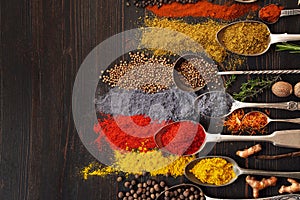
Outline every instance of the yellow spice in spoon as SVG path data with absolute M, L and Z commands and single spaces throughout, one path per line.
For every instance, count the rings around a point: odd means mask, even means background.
M 206 158 L 201 160 L 189 171 L 192 173 L 203 183 L 206 183 L 216 185 L 223 185 L 227 183 L 235 177 L 236 177 L 236 175 L 233 170 L 233 165 L 222 158 Z

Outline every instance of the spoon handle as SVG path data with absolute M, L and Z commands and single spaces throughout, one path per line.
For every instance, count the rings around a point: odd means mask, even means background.
M 292 119 L 272 119 L 269 121 L 278 122 L 282 122 L 295 123 L 300 124 L 300 118 L 296 118 Z
M 268 176 L 274 176 L 281 177 L 292 178 L 299 179 L 300 177 L 300 172 L 290 172 L 274 171 L 259 170 L 251 169 L 245 169 L 240 168 L 241 172 L 241 174 L 255 175 Z
M 300 194 L 287 194 L 283 195 L 279 195 L 270 197 L 259 198 L 254 199 L 256 200 L 300 200 Z M 205 200 L 234 200 L 232 199 L 221 199 L 208 197 L 206 196 Z M 239 199 L 242 200 L 254 200 L 252 199 Z
M 299 74 L 300 72 L 300 70 L 254 70 L 250 71 L 230 71 L 218 72 L 217 75 L 243 75 L 243 74 L 247 75 L 251 75 L 251 74 L 255 75 L 266 74 Z
M 287 16 L 296 15 L 300 14 L 300 9 L 288 9 L 284 10 L 281 10 L 281 12 L 280 17 Z
M 239 108 L 245 108 L 249 107 L 256 108 L 269 108 L 280 109 L 294 111 L 296 110 L 300 110 L 300 103 L 292 101 L 288 101 L 290 102 L 271 103 L 253 103 L 241 102 L 237 102 L 233 103 L 236 105 L 233 105 L 234 109 Z
M 300 40 L 300 34 L 289 34 L 285 33 L 283 34 L 270 34 L 271 38 L 270 44 L 271 42 L 271 44 L 281 42 L 296 41 Z

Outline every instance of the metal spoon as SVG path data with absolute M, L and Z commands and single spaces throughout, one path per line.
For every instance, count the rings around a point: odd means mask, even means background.
M 193 62 L 193 64 L 195 68 L 199 73 L 206 83 L 216 81 L 214 82 L 218 81 L 218 77 L 215 76 L 230 75 L 250 75 L 273 74 L 300 74 L 300 70 L 296 69 L 290 70 L 287 69 L 283 70 L 259 70 L 237 71 L 226 71 L 220 72 L 219 73 L 218 68 L 213 62 L 213 60 L 208 58 L 208 56 L 201 54 L 186 54 L 181 56 L 175 61 L 175 62 L 173 70 L 173 81 L 177 87 L 178 88 L 184 91 L 193 92 L 195 92 L 201 90 L 206 85 L 203 85 L 199 87 L 193 87 L 189 84 L 184 81 L 185 77 L 181 74 L 180 66 L 181 68 L 182 63 L 186 62 L 190 62 L 193 58 L 202 62 L 197 63 Z
M 260 114 L 262 119 L 263 118 L 264 118 L 266 122 L 265 124 L 261 124 L 261 127 L 258 128 L 262 128 L 264 127 L 271 122 L 284 122 L 295 123 L 300 124 L 300 118 L 288 119 L 272 119 L 268 117 L 265 113 L 258 111 L 254 111 L 247 113 L 242 119 L 242 125 L 245 120 L 251 120 L 251 115 L 253 115 Z M 255 122 L 257 119 L 255 120 L 254 118 Z
M 247 21 L 239 21 L 231 23 L 228 25 L 227 25 L 219 30 L 216 35 L 217 40 L 221 46 L 222 46 L 227 50 L 233 53 L 245 56 L 258 56 L 263 54 L 267 52 L 271 45 L 272 44 L 280 42 L 295 41 L 300 40 L 300 34 L 286 34 L 288 33 L 280 34 L 272 34 L 266 24 L 262 23 L 262 22 L 250 20 L 245 20 Z M 239 23 L 256 23 L 263 24 L 266 28 L 270 34 L 267 40 L 268 45 L 265 50 L 259 53 L 253 54 L 241 54 L 241 53 L 230 50 L 227 48 L 223 41 L 224 35 L 225 30 L 229 27 Z
M 287 16 L 298 15 L 300 14 L 300 9 L 283 9 L 285 10 L 281 10 L 280 14 L 277 19 L 273 22 L 271 22 L 264 20 L 261 16 L 261 9 L 258 14 L 259 15 L 259 19 L 268 24 L 272 24 L 276 23 L 279 19 L 281 17 Z
M 156 200 L 164 200 L 165 195 L 167 191 L 174 191 L 180 188 L 183 189 L 188 189 L 193 187 L 193 188 L 199 192 L 199 194 L 203 196 L 205 200 L 234 200 L 232 199 L 222 199 L 209 197 L 205 195 L 201 188 L 194 184 L 188 184 L 185 183 L 181 184 L 175 185 L 160 193 L 159 196 L 157 196 Z M 256 198 L 256 200 L 300 200 L 300 194 L 287 194 L 283 195 L 279 195 L 270 197 L 260 198 Z M 254 200 L 252 199 L 239 199 L 242 200 Z M 198 199 L 202 200 L 201 197 Z
M 154 140 L 157 147 L 161 150 L 172 154 L 183 155 L 193 155 L 199 153 L 207 152 L 206 151 L 207 144 L 212 143 L 216 143 L 224 141 L 259 141 L 272 142 L 276 146 L 286 147 L 293 148 L 300 148 L 300 130 L 292 130 L 276 131 L 269 135 L 254 136 L 250 135 L 245 136 L 243 135 L 229 135 L 213 134 L 206 132 L 202 125 L 196 122 L 187 120 L 183 120 L 168 124 L 163 127 L 156 132 L 154 136 Z M 168 144 L 164 145 L 162 139 L 164 135 L 171 126 L 182 123 L 187 123 L 185 122 L 193 123 L 197 125 L 192 129 L 188 129 L 189 133 L 195 133 L 195 136 L 199 128 L 202 129 L 203 133 L 205 134 L 203 143 L 198 145 L 200 145 L 198 150 L 194 152 L 189 154 L 185 153 L 188 148 L 193 145 L 193 138 L 188 138 L 188 143 L 187 140 L 183 149 L 182 141 L 178 141 L 178 138 L 183 135 L 187 137 L 186 132 L 187 130 L 179 128 L 176 134 Z
M 207 92 L 201 95 L 195 99 L 194 105 L 197 111 L 203 115 L 208 117 L 211 118 L 222 118 L 227 116 L 237 109 L 244 108 L 254 107 L 259 108 L 265 108 L 282 109 L 291 111 L 300 110 L 300 103 L 292 101 L 287 102 L 273 103 L 257 103 L 241 102 L 233 99 L 233 97 L 227 93 L 222 91 L 210 91 L 212 92 Z
M 285 177 L 290 178 L 294 178 L 299 179 L 300 177 L 300 172 L 292 172 L 272 171 L 260 170 L 250 169 L 246 169 L 239 167 L 237 163 L 232 159 L 228 157 L 224 156 L 206 156 L 204 157 L 200 157 L 194 160 L 187 164 L 185 168 L 185 175 L 188 179 L 194 183 L 204 186 L 216 187 L 225 186 L 230 184 L 234 182 L 240 175 L 245 174 L 251 175 L 272 176 Z M 237 175 L 228 182 L 222 185 L 215 185 L 201 182 L 190 170 L 199 162 L 203 159 L 205 159 L 206 158 L 222 158 L 233 165 L 233 171 Z

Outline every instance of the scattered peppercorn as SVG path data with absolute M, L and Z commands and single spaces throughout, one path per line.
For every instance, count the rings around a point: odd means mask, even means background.
M 195 200 L 205 200 L 204 195 L 200 188 L 191 184 L 180 184 L 170 188 L 164 192 L 159 196 L 158 196 L 157 200 L 178 200 L 182 199 Z
M 119 191 L 117 197 L 118 195 L 118 199 L 122 200 L 137 199 L 142 199 L 146 200 L 148 199 L 152 200 L 157 198 L 161 192 L 165 189 L 165 182 L 163 181 L 158 181 L 150 179 L 146 179 L 145 181 L 140 182 L 136 179 L 132 179 L 134 180 L 126 180 L 124 183 L 125 191 Z

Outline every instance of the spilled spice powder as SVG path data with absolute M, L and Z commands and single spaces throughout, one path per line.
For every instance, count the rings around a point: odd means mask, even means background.
M 121 153 L 116 151 L 113 159 L 116 161 L 112 165 L 116 167 L 109 166 L 105 166 L 100 163 L 94 162 L 90 163 L 89 165 L 85 167 L 81 170 L 81 174 L 85 180 L 92 176 L 98 176 L 103 177 L 112 174 L 116 174 L 125 173 L 127 175 L 131 174 L 130 172 L 134 172 L 134 174 L 141 174 L 145 171 L 138 171 L 142 169 L 141 164 L 153 164 L 149 162 L 143 162 L 139 163 L 139 157 L 134 157 L 138 154 L 134 153 L 127 153 L 127 155 Z M 158 151 L 153 151 L 146 154 L 140 156 L 146 156 L 151 159 L 156 159 L 155 162 L 165 162 L 166 160 L 170 163 L 164 166 L 163 165 L 152 168 L 154 170 L 149 171 L 151 176 L 164 175 L 168 175 L 173 177 L 184 176 L 184 169 L 187 164 L 196 158 L 195 156 L 183 156 L 177 157 L 172 155 L 168 160 L 166 157 L 163 157 L 162 153 Z M 129 172 L 123 171 L 118 171 L 121 169 L 126 169 L 124 170 L 130 169 Z M 142 168 L 149 170 L 150 166 Z M 131 162 L 131 164 L 126 162 Z
M 217 19 L 229 20 L 233 20 L 244 16 L 250 12 L 253 12 L 259 9 L 258 4 L 243 4 L 235 3 L 231 5 L 220 5 L 209 2 L 205 0 L 203 0 L 193 4 L 183 4 L 175 2 L 168 4 L 163 5 L 159 8 L 156 6 L 149 6 L 145 8 L 151 11 L 156 15 L 160 17 L 186 17 L 190 16 L 195 17 L 207 17 Z
M 195 41 L 202 46 L 206 53 L 213 59 L 218 62 L 222 62 L 226 59 L 227 54 L 226 50 L 220 45 L 216 39 L 216 33 L 223 27 L 227 24 L 220 23 L 210 20 L 206 22 L 194 24 L 190 24 L 185 22 L 181 20 L 171 20 L 164 18 L 162 19 L 145 17 L 145 24 L 147 27 L 151 27 L 167 29 L 181 33 L 185 35 Z M 199 52 L 199 48 L 191 46 L 190 44 L 186 44 L 186 42 L 179 37 L 172 37 L 168 32 L 164 31 L 157 31 L 158 30 L 154 29 L 150 31 L 143 32 L 140 43 L 140 46 L 147 46 L 153 47 L 154 55 L 164 55 L 169 53 L 161 49 L 173 49 L 177 52 L 185 53 L 187 50 L 193 52 Z
M 157 131 L 167 123 L 166 121 L 159 122 L 157 121 L 153 121 L 147 116 L 143 115 L 127 116 L 119 115 L 113 116 L 109 114 L 102 114 L 107 117 L 99 120 L 98 124 L 94 124 L 94 131 L 99 134 L 99 135 L 95 142 L 101 149 L 101 142 L 104 135 L 110 143 L 112 147 L 116 147 L 120 149 L 129 151 L 136 150 L 143 152 L 157 147 L 154 141 L 153 136 Z

